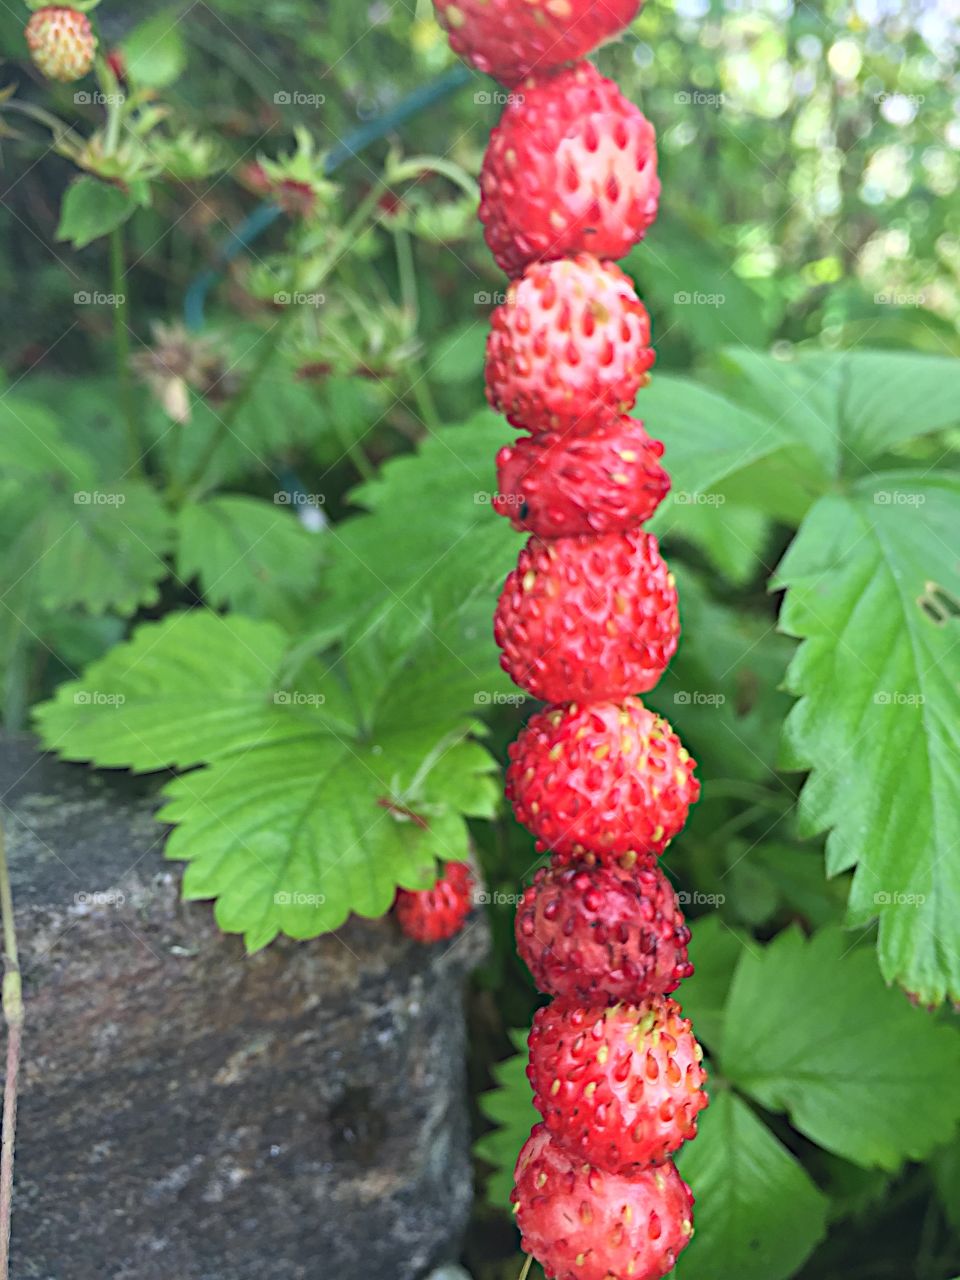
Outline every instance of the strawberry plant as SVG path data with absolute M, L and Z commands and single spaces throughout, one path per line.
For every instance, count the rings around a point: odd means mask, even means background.
M 20 68 L 0 94 L 10 186 L 0 205 L 8 259 L 0 422 L 2 706 L 7 729 L 30 727 L 63 759 L 156 775 L 166 849 L 184 889 L 253 952 L 283 935 L 308 942 L 358 913 L 445 948 L 485 912 L 495 945 L 473 995 L 480 1196 L 464 1259 L 476 1280 L 514 1280 L 525 1262 L 507 1212 L 514 1193 L 524 1242 L 550 1275 L 769 1279 L 959 1275 L 960 952 L 958 446 L 955 20 L 823 1 L 787 12 L 726 5 L 450 3 L 391 9 L 217 2 L 136 21 L 111 5 L 42 6 L 0 16 L 0 46 Z

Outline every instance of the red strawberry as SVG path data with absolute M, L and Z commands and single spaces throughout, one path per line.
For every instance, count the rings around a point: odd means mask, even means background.
M 87 15 L 68 7 L 48 6 L 34 11 L 25 29 L 25 37 L 32 60 L 45 77 L 63 82 L 75 81 L 88 74 L 94 63 L 97 42 Z
M 626 873 L 619 868 L 581 863 L 540 869 L 518 905 L 515 926 L 517 949 L 541 991 L 592 1005 L 621 1001 L 635 1004 L 653 995 L 671 992 L 694 971 L 686 955 L 690 936 L 670 882 L 659 867 L 647 859 Z
M 625 701 L 549 707 L 533 716 L 510 748 L 505 790 L 518 820 L 537 836 L 537 848 L 554 850 L 562 862 L 587 854 L 607 862 L 631 853 L 661 853 L 685 822 L 689 807 L 699 796 L 699 784 L 693 773 L 695 764 L 665 720 L 646 709 L 637 697 Z
M 631 406 L 655 359 L 650 343 L 650 319 L 629 278 L 614 264 L 582 254 L 574 258 L 530 265 L 522 278 L 510 284 L 505 302 L 493 311 L 487 347 L 486 378 L 488 400 L 516 427 L 535 433 L 553 431 L 587 435 Z
M 536 1125 L 517 1159 L 513 1196 L 524 1250 L 534 1255 L 553 1280 L 655 1280 L 670 1271 L 692 1235 L 693 1196 L 671 1161 L 643 1171 L 631 1180 L 602 1172 L 568 1153 L 555 1142 L 544 1125 Z
M 520 274 L 529 263 L 587 252 L 605 260 L 623 257 L 644 235 L 656 215 L 660 189 L 654 128 L 637 107 L 623 96 L 615 83 L 605 78 L 589 63 L 584 62 L 526 81 L 491 136 L 480 178 L 482 196 L 479 213 L 488 247 L 501 268 L 511 277 Z
M 640 8 L 640 0 L 549 0 L 544 5 L 514 0 L 434 0 L 438 20 L 448 33 L 451 48 L 480 70 L 508 84 L 514 84 L 535 70 L 543 70 L 582 57 L 630 23 Z
M 530 1059 L 527 1073 L 534 1091 L 534 1103 L 551 1133 L 567 1152 L 609 1172 L 630 1178 L 646 1165 L 659 1163 L 696 1135 L 698 1112 L 707 1105 L 701 1050 L 678 1004 L 667 996 L 656 996 L 641 1004 L 586 1008 L 567 1000 L 556 1000 L 536 1013 L 529 1039 Z
M 500 663 L 512 680 L 535 697 L 547 702 L 613 700 L 654 687 L 675 652 L 680 630 L 675 581 L 659 553 L 656 536 L 634 529 L 629 532 L 542 541 L 534 536 L 520 552 L 517 568 L 507 578 L 495 613 L 494 636 L 503 651 Z
M 511 519 L 514 527 L 548 538 L 631 529 L 650 518 L 669 490 L 669 477 L 659 463 L 664 445 L 651 439 L 638 421 L 625 417 L 613 420 L 586 437 L 545 435 L 519 438 L 515 445 L 502 448 L 497 457 L 499 493 L 493 503 L 495 511 Z
M 394 907 L 398 921 L 404 933 L 418 942 L 431 943 L 451 938 L 459 931 L 472 909 L 474 882 L 469 866 L 462 862 L 447 862 L 443 873 L 432 889 L 421 891 L 398 890 Z

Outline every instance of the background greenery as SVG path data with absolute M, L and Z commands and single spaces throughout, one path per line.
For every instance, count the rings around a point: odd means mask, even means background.
M 103 103 L 39 81 L 24 62 L 21 13 L 0 9 L 9 96 L 3 105 L 3 394 L 0 398 L 0 590 L 5 724 L 34 722 L 51 749 L 104 766 L 179 771 L 165 787 L 170 856 L 188 863 L 183 887 L 254 948 L 388 910 L 397 885 L 428 885 L 439 859 L 479 851 L 495 945 L 472 1001 L 480 1170 L 487 1181 L 465 1257 L 479 1280 L 515 1276 L 520 1260 L 506 1205 L 512 1163 L 533 1119 L 523 1071 L 523 1035 L 538 998 L 512 947 L 513 902 L 537 862 L 528 836 L 501 810 L 497 765 L 528 711 L 499 671 L 489 626 L 496 591 L 521 541 L 489 508 L 495 452 L 512 431 L 482 407 L 483 340 L 502 282 L 478 234 L 473 180 L 500 108 L 494 84 L 477 76 L 391 129 L 390 112 L 454 64 L 427 4 L 217 3 L 121 12 L 107 1 L 97 12 L 105 45 L 122 45 L 129 78 L 116 147 L 105 141 Z M 960 785 L 958 517 L 960 170 L 956 20 L 934 3 L 717 4 L 654 2 L 598 60 L 657 125 L 664 193 L 659 222 L 627 263 L 654 317 L 658 370 L 635 411 L 664 443 L 675 489 L 654 522 L 680 583 L 684 630 L 680 654 L 650 701 L 673 722 L 700 764 L 704 798 L 665 860 L 693 925 L 696 974 L 681 994 L 710 1058 L 713 1102 L 681 1164 L 698 1197 L 698 1233 L 678 1272 L 689 1280 L 908 1276 L 944 1280 L 960 1272 L 960 1031 Z M 279 216 L 243 248 L 230 235 L 259 205 L 254 160 L 274 183 L 296 179 L 310 194 L 308 215 Z M 366 128 L 381 135 L 326 182 L 322 160 Z M 222 266 L 201 307 L 197 276 Z

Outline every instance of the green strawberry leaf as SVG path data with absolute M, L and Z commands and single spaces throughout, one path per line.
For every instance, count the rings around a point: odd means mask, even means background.
M 117 186 L 83 174 L 68 187 L 63 200 L 56 236 L 58 240 L 71 242 L 80 250 L 97 238 L 107 235 L 125 222 L 137 206 L 135 198 Z
M 807 941 L 797 929 L 786 930 L 764 949 L 748 948 L 741 955 L 728 1000 L 719 1060 L 722 1075 L 768 1109 L 787 1112 L 793 1125 L 814 1143 L 863 1167 L 897 1168 L 906 1159 L 925 1159 L 960 1120 L 960 1092 L 947 1086 L 960 1069 L 960 1034 L 910 1005 L 883 983 L 867 948 L 858 948 L 840 928 L 828 927 Z
M 892 472 L 859 482 L 848 497 L 824 497 L 810 513 L 777 572 L 774 586 L 788 588 L 779 627 L 803 641 L 788 671 L 787 688 L 799 699 L 784 729 L 784 767 L 811 771 L 800 797 L 800 834 L 812 835 L 828 829 L 827 868 L 834 874 L 856 866 L 848 907 L 851 924 L 880 917 L 878 948 L 882 973 L 929 1004 L 960 997 L 960 873 L 955 815 L 960 809 L 960 620 L 960 588 L 954 548 L 960 478 Z
M 510 1033 L 517 1053 L 499 1063 L 492 1072 L 497 1087 L 479 1096 L 479 1109 L 496 1127 L 480 1137 L 474 1148 L 476 1155 L 493 1167 L 486 1183 L 486 1198 L 489 1203 L 502 1209 L 508 1209 L 510 1194 L 514 1186 L 513 1172 L 519 1152 L 540 1117 L 533 1106 L 532 1093 L 526 1074 L 527 1058 L 526 1042 L 527 1032 L 519 1030 Z
M 187 899 L 216 898 L 215 918 L 224 930 L 244 933 L 250 950 L 264 946 L 279 933 L 305 939 L 339 927 L 351 912 L 375 917 L 388 910 L 398 886 L 425 888 L 435 880 L 438 859 L 465 859 L 470 851 L 466 817 L 493 817 L 500 789 L 489 777 L 497 766 L 485 749 L 468 735 L 479 730 L 469 707 L 474 678 L 433 634 L 428 617 L 397 628 L 391 614 L 373 619 L 348 650 L 325 668 L 316 660 L 291 664 L 287 638 L 274 624 L 197 610 L 146 625 L 37 710 L 37 721 L 44 742 L 65 757 L 146 770 L 207 764 L 170 782 L 160 820 L 176 825 L 166 855 L 189 863 L 182 888 Z
M 828 1199 L 818 1190 L 799 1162 L 773 1135 L 746 1104 L 728 1090 L 714 1090 L 709 1107 L 700 1115 L 697 1139 L 685 1145 L 678 1158 L 679 1170 L 693 1189 L 696 1199 L 694 1238 L 679 1259 L 675 1274 L 700 1280 L 784 1280 L 796 1272 L 825 1234 Z
M 139 481 L 111 483 L 108 489 L 85 489 L 58 496 L 39 512 L 32 530 L 38 557 L 36 568 L 38 592 L 45 608 L 52 610 L 78 605 L 96 614 L 112 609 L 127 616 L 140 606 L 154 604 L 159 596 L 159 584 L 169 573 L 164 559 L 172 540 L 172 524 L 162 500 L 151 486 Z
M 688 949 L 690 961 L 694 964 L 694 973 L 672 997 L 680 1002 L 686 1015 L 694 1024 L 698 1038 L 715 1054 L 721 1050 L 725 1006 L 731 981 L 743 949 L 755 945 L 741 932 L 730 927 L 718 911 L 696 919 Z
M 276 737 L 298 736 L 302 729 L 302 717 L 290 714 L 300 706 L 315 710 L 317 702 L 292 705 L 281 701 L 285 689 L 280 675 L 288 643 L 282 630 L 270 624 L 196 610 L 137 627 L 131 639 L 89 666 L 80 679 L 61 684 L 54 698 L 38 707 L 34 716 L 44 744 L 69 760 L 87 761 L 104 767 L 127 767 L 139 772 L 191 767 L 236 751 L 249 750 Z
M 255 617 L 267 617 L 293 626 L 299 622 L 305 600 L 314 591 L 324 545 L 319 534 L 310 532 L 291 514 L 291 508 L 240 495 L 221 495 L 196 504 L 185 504 L 178 517 L 177 573 L 185 582 L 196 577 L 208 603 L 215 608 L 228 606 Z
M 810 352 L 786 361 L 741 347 L 723 352 L 722 363 L 740 395 L 791 438 L 813 449 L 829 476 L 856 475 L 872 470 L 869 464 L 907 440 L 960 423 L 960 372 L 954 359 L 905 352 L 879 351 Z

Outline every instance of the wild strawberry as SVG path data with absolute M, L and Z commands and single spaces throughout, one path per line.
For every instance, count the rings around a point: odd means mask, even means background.
M 680 629 L 675 582 L 659 552 L 656 536 L 639 530 L 543 541 L 534 536 L 520 552 L 517 568 L 508 575 L 495 613 L 494 636 L 503 651 L 500 663 L 512 680 L 535 697 L 546 702 L 614 700 L 653 688 L 675 652 Z
M 532 264 L 521 278 L 510 285 L 504 303 L 493 311 L 486 360 L 487 395 L 492 407 L 502 412 L 515 427 L 536 433 L 552 431 L 586 435 L 630 408 L 656 357 L 650 345 L 650 319 L 629 278 L 614 264 L 582 254 L 570 259 Z
M 685 822 L 690 805 L 699 797 L 699 784 L 694 775 L 695 764 L 665 720 L 646 709 L 637 697 L 622 701 L 549 707 L 531 717 L 518 739 L 510 745 L 505 789 L 518 820 L 536 836 L 538 849 L 552 849 L 561 863 L 587 855 L 605 863 L 629 854 L 661 853 Z
M 586 252 L 604 260 L 623 257 L 644 235 L 656 215 L 660 190 L 654 128 L 637 107 L 589 63 L 584 62 L 526 81 L 491 136 L 480 177 L 481 199 L 479 214 L 491 253 L 508 276 L 517 276 L 531 262 Z
M 545 435 L 519 438 L 514 445 L 502 448 L 497 457 L 499 493 L 493 501 L 494 510 L 511 519 L 514 527 L 547 538 L 629 530 L 650 518 L 669 490 L 669 477 L 659 462 L 664 445 L 651 439 L 638 421 L 625 417 L 608 422 L 586 437 Z
M 692 1238 L 693 1196 L 671 1161 L 648 1169 L 629 1179 L 600 1171 L 565 1151 L 542 1124 L 535 1127 L 521 1151 L 515 1171 L 514 1202 L 524 1250 L 539 1260 L 548 1277 L 561 1280 L 656 1280 L 674 1268 L 677 1256 Z
M 698 1112 L 707 1105 L 701 1050 L 678 1004 L 667 996 L 656 996 L 641 1004 L 586 1008 L 568 1000 L 557 1000 L 537 1011 L 529 1038 L 530 1060 L 527 1073 L 534 1091 L 534 1103 L 556 1141 L 572 1154 L 606 1171 L 630 1178 L 646 1165 L 660 1163 L 696 1134 Z
M 398 890 L 394 909 L 402 931 L 417 942 L 431 943 L 451 938 L 459 931 L 472 909 L 474 881 L 469 866 L 462 862 L 448 862 L 442 874 L 432 889 L 421 891 Z
M 519 3 L 515 0 L 434 0 L 438 20 L 447 31 L 451 48 L 479 70 L 507 84 L 514 84 L 535 70 L 543 70 L 582 57 L 630 23 L 640 8 L 640 0 L 552 0 L 544 4 Z
M 519 904 L 515 922 L 517 948 L 541 992 L 595 1006 L 620 1001 L 635 1004 L 651 996 L 671 992 L 694 971 L 686 955 L 690 936 L 671 884 L 660 868 L 647 859 L 626 872 L 614 867 L 578 863 L 540 868 Z
M 68 7 L 50 6 L 35 10 L 25 29 L 25 37 L 32 60 L 45 77 L 63 82 L 75 81 L 88 74 L 93 66 L 97 44 L 89 20 L 85 14 Z

